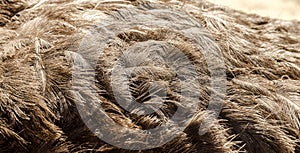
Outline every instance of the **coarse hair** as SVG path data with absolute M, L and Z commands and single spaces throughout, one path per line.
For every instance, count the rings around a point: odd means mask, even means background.
M 213 4 L 203 0 L 118 0 L 39 0 L 0 0 L 0 135 L 0 152 L 216 152 L 287 153 L 300 152 L 299 133 L 300 119 L 300 22 L 267 18 L 252 14 L 248 14 Z M 156 114 L 139 116 L 130 113 L 117 104 L 110 82 L 110 76 L 116 64 L 120 64 L 117 60 L 126 49 L 137 53 L 135 57 L 128 56 L 130 60 L 135 61 L 139 58 L 139 48 L 131 48 L 137 43 L 146 42 L 145 46 L 153 46 L 152 41 L 157 41 L 174 46 L 187 56 L 194 66 L 197 73 L 197 80 L 195 86 L 196 90 L 185 87 L 190 93 L 199 94 L 199 107 L 191 122 L 183 132 L 173 140 L 159 147 L 151 149 L 138 151 L 122 149 L 112 145 L 98 138 L 85 124 L 80 116 L 76 104 L 80 103 L 70 91 L 72 87 L 72 67 L 74 59 L 83 55 L 79 52 L 77 48 L 84 47 L 85 52 L 100 46 L 82 46 L 82 39 L 86 37 L 92 28 L 97 34 L 97 24 L 103 23 L 108 19 L 130 22 L 135 14 L 158 8 L 164 8 L 176 11 L 179 15 L 188 14 L 209 32 L 211 38 L 219 47 L 225 66 L 227 90 L 222 109 L 217 119 L 204 135 L 198 135 L 199 126 L 205 118 L 206 109 L 213 91 L 209 85 L 211 75 L 206 64 L 204 55 L 194 46 L 197 44 L 178 32 L 178 28 L 147 28 L 132 26 L 126 31 L 111 36 L 112 43 L 108 41 L 102 46 L 104 51 L 96 59 L 95 90 L 103 108 L 107 115 L 120 125 L 134 129 L 148 129 L 158 126 L 173 115 L 180 100 L 174 72 L 161 63 L 154 61 L 146 61 L 143 67 L 129 76 L 130 91 L 137 102 L 144 103 L 149 102 L 153 96 L 148 91 L 153 81 L 159 81 L 166 89 L 166 95 L 162 106 Z M 168 21 L 175 21 L 174 14 L 166 11 L 160 14 Z M 152 53 L 143 46 L 139 47 L 144 49 L 140 56 L 147 56 Z M 80 78 L 79 85 L 85 84 L 90 77 Z M 153 16 L 145 14 L 145 20 L 154 20 Z M 121 86 L 115 91 L 121 93 L 126 87 Z M 170 51 L 168 47 L 157 46 L 166 51 Z M 87 91 L 81 94 L 89 97 L 91 93 Z M 89 76 L 89 71 L 83 71 L 83 75 Z M 122 25 L 114 24 L 115 28 Z

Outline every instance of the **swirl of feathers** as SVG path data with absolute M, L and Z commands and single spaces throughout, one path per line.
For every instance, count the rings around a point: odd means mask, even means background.
M 213 4 L 204 0 L 48 0 L 0 0 L 0 152 L 170 152 L 233 153 L 238 152 L 261 153 L 300 153 L 300 22 L 267 18 L 252 14 L 248 14 Z M 190 15 L 201 25 L 206 28 L 219 47 L 225 63 L 227 91 L 224 100 L 222 109 L 217 119 L 204 135 L 198 135 L 199 126 L 205 118 L 204 114 L 212 92 L 208 84 L 210 76 L 204 57 L 185 36 L 178 34 L 175 29 L 139 28 L 133 27 L 132 29 L 114 36 L 114 43 L 106 46 L 105 50 L 97 60 L 95 77 L 98 96 L 107 115 L 120 125 L 134 129 L 148 129 L 158 126 L 171 116 L 177 109 L 173 106 L 180 101 L 173 81 L 175 76 L 171 70 L 157 63 L 144 63 L 149 66 L 129 78 L 130 90 L 138 102 L 143 103 L 151 99 L 148 91 L 151 81 L 159 81 L 165 85 L 168 101 L 164 103 L 159 113 L 138 116 L 130 113 L 118 105 L 113 97 L 109 80 L 112 68 L 121 53 L 133 44 L 150 40 L 156 40 L 173 44 L 191 60 L 199 74 L 197 90 L 192 92 L 199 93 L 199 106 L 190 123 L 180 135 L 163 145 L 152 149 L 144 150 L 128 150 L 116 147 L 98 138 L 85 124 L 82 120 L 76 106 L 77 101 L 70 91 L 72 83 L 72 65 L 73 55 L 77 54 L 81 41 L 91 29 L 105 18 L 122 18 L 126 21 L 126 16 L 116 12 L 123 8 L 129 12 L 142 7 L 144 11 L 160 7 L 179 10 Z M 165 19 L 172 18 L 171 14 L 164 12 Z M 85 82 L 83 77 L 79 84 Z

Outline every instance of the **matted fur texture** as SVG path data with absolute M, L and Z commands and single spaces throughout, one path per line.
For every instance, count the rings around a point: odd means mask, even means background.
M 182 134 L 170 142 L 158 148 L 140 151 L 141 152 L 214 152 L 285 153 L 300 152 L 300 131 L 300 22 L 271 19 L 232 10 L 200 0 L 183 1 L 155 0 L 104 0 L 43 0 L 39 1 L 29 0 L 0 0 L 0 122 L 0 152 L 139 152 L 121 149 L 108 144 L 96 137 L 84 124 L 76 108 L 76 102 L 70 92 L 72 77 L 72 55 L 76 54 L 81 41 L 92 27 L 108 16 L 127 19 L 125 15 L 116 13 L 122 8 L 131 11 L 133 7 L 143 7 L 143 9 L 150 9 L 158 5 L 188 13 L 209 31 L 219 46 L 225 62 L 227 78 L 227 92 L 223 108 L 217 120 L 205 135 L 199 136 L 198 131 L 199 126 L 202 121 L 211 92 L 208 86 L 202 85 L 196 93 L 200 93 L 201 104 L 191 123 Z M 175 108 L 171 107 L 178 99 L 176 93 L 171 92 L 170 88 L 168 107 L 158 115 L 146 116 L 136 116 L 129 113 L 118 106 L 113 98 L 109 84 L 109 76 L 112 66 L 122 51 L 134 43 L 149 40 L 157 40 L 171 43 L 178 48 L 192 60 L 201 76 L 200 81 L 207 82 L 210 76 L 203 55 L 193 48 L 193 44 L 180 35 L 175 40 L 169 35 L 176 34 L 175 29 L 157 29 L 153 28 L 142 32 L 128 31 L 114 37 L 119 43 L 106 48 L 106 52 L 100 57 L 97 63 L 97 91 L 107 114 L 123 126 L 134 128 L 145 129 L 157 126 L 172 114 Z M 161 70 L 154 68 L 155 63 L 148 63 L 150 68 L 138 73 L 131 80 L 133 95 L 145 102 L 148 96 L 142 97 L 149 87 L 149 82 L 157 78 L 168 83 L 172 78 L 173 73 L 165 69 Z

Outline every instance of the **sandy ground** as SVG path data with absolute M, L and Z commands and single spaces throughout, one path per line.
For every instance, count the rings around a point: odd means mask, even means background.
M 290 19 L 295 19 L 300 20 L 300 0 L 252 0 L 254 1 L 248 0 L 207 0 L 218 4 L 228 6 L 234 9 L 235 9 L 251 13 L 255 13 L 264 16 L 273 17 L 271 18 Z

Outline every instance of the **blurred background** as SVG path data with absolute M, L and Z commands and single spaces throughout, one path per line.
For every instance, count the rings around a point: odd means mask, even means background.
M 255 13 L 260 15 L 269 17 L 276 18 L 291 20 L 296 19 L 296 20 L 300 20 L 300 0 L 249 0 L 207 0 L 216 4 L 224 5 L 234 9 L 239 10 L 250 13 Z

